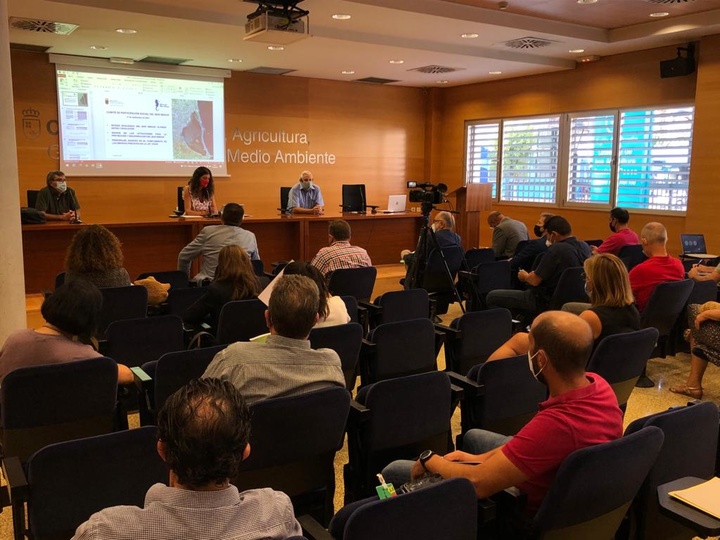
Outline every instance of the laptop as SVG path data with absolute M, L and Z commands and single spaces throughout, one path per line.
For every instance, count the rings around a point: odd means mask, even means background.
M 683 252 L 680 256 L 685 257 L 701 259 L 710 259 L 718 257 L 717 255 L 707 253 L 706 243 L 703 234 L 681 234 L 681 241 Z
M 382 212 L 387 214 L 392 213 L 401 213 L 406 211 L 406 201 L 407 197 L 404 193 L 403 195 L 390 195 L 388 199 L 388 204 L 386 210 L 382 210 Z

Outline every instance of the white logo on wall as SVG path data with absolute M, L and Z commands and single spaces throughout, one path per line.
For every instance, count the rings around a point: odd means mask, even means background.
M 310 145 L 307 133 L 302 132 L 242 130 L 235 127 L 232 137 L 232 143 L 242 145 L 240 148 L 227 148 L 227 162 L 232 163 L 257 164 L 292 164 L 308 165 L 320 164 L 333 165 L 337 162 L 335 154 L 328 152 L 311 152 L 301 147 Z M 259 148 L 253 149 L 248 147 L 263 145 Z M 291 149 L 286 149 L 287 145 Z

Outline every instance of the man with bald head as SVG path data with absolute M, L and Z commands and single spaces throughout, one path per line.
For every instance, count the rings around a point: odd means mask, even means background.
M 684 267 L 679 259 L 669 256 L 666 249 L 668 235 L 666 228 L 659 222 L 650 222 L 645 225 L 640 234 L 640 240 L 644 253 L 648 259 L 634 267 L 629 274 L 631 287 L 638 310 L 642 312 L 657 285 L 666 282 L 684 280 Z
M 509 487 L 517 486 L 528 495 L 528 508 L 532 513 L 538 509 L 564 459 L 575 450 L 617 439 L 622 435 L 622 414 L 613 390 L 603 378 L 596 374 L 584 372 L 593 343 L 592 331 L 587 323 L 576 315 L 558 311 L 548 311 L 538 316 L 533 323 L 529 336 L 528 362 L 531 373 L 539 381 L 548 386 L 549 399 L 539 404 L 539 413 L 512 438 L 480 429 L 472 429 L 463 437 L 463 450 L 441 456 L 428 451 L 422 453 L 416 462 L 393 461 L 383 472 L 385 479 L 397 485 L 407 479 L 408 471 L 414 480 L 428 473 L 439 473 L 443 478 L 464 477 L 473 483 L 478 498 L 484 498 Z

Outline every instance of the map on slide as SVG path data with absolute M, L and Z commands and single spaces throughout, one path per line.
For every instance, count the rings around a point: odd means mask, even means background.
M 173 152 L 173 159 L 194 159 L 198 158 L 213 159 L 213 143 L 212 136 L 213 130 L 212 121 L 213 103 L 209 101 L 178 99 L 172 99 L 172 108 Z

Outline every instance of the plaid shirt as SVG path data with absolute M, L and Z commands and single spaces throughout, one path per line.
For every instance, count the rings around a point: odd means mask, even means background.
M 335 241 L 328 247 L 320 249 L 310 263 L 320 270 L 323 275 L 326 275 L 334 270 L 372 266 L 372 263 L 365 249 L 357 246 L 353 246 L 347 241 Z

